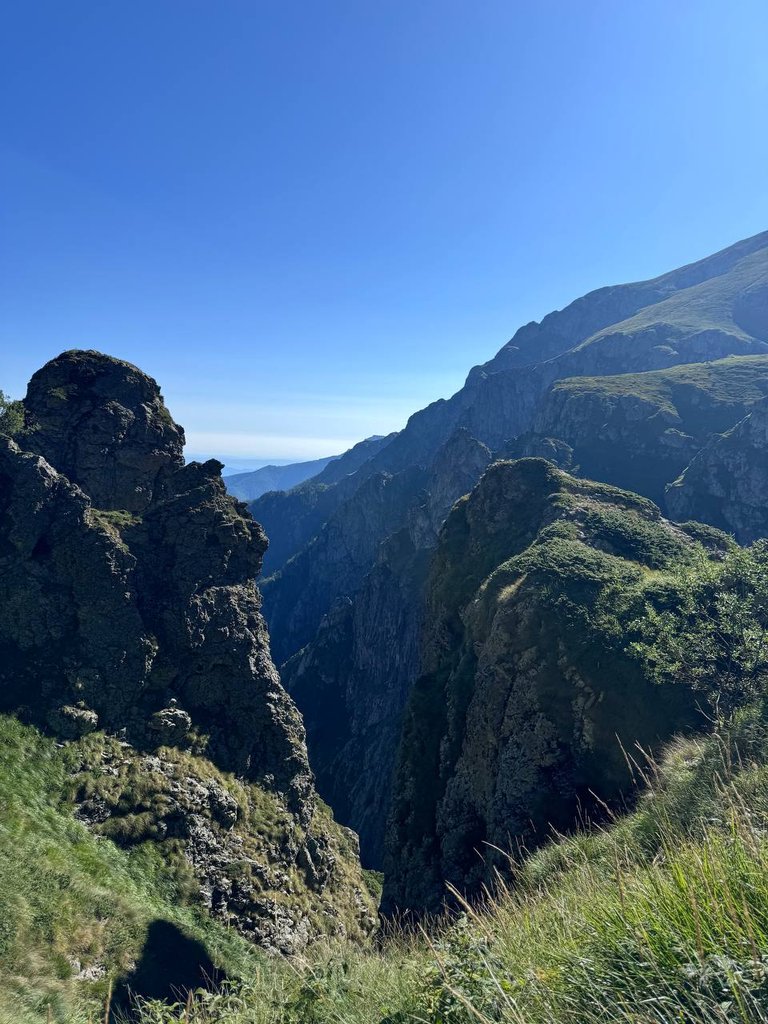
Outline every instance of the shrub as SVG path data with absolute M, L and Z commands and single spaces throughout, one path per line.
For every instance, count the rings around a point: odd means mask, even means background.
M 0 389 L 0 434 L 4 434 L 13 436 L 20 432 L 24 423 L 24 414 L 23 405 L 21 401 L 11 399 Z

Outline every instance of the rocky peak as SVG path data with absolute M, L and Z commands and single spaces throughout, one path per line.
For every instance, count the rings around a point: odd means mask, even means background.
M 0 712 L 13 713 L 83 748 L 77 795 L 78 813 L 91 828 L 122 843 L 155 842 L 175 872 L 179 850 L 198 885 L 198 897 L 211 913 L 268 948 L 294 952 L 321 933 L 370 928 L 370 900 L 361 888 L 357 849 L 318 804 L 307 758 L 303 723 L 273 664 L 256 581 L 266 547 L 266 535 L 241 503 L 226 493 L 218 461 L 182 464 L 183 433 L 167 413 L 156 383 L 133 366 L 94 352 L 68 352 L 34 375 L 25 401 L 26 423 L 15 441 L 0 435 Z
M 93 351 L 71 350 L 61 354 L 33 375 L 24 401 L 26 422 L 24 448 L 42 456 L 89 495 L 99 509 L 141 512 L 149 505 L 166 473 L 183 466 L 184 431 L 169 416 L 156 381 L 131 364 Z
M 607 805 L 619 805 L 633 785 L 624 752 L 636 743 L 650 750 L 672 734 L 698 725 L 694 696 L 682 686 L 658 684 L 617 636 L 635 616 L 663 573 L 704 554 L 696 534 L 667 522 L 653 503 L 633 493 L 567 475 L 541 459 L 494 462 L 470 494 L 455 504 L 443 526 L 429 571 L 422 636 L 422 673 L 411 689 L 403 718 L 385 855 L 384 912 L 440 911 L 446 893 L 445 881 L 475 897 L 508 865 L 499 850 L 533 849 L 550 835 L 550 829 L 569 830 L 580 815 L 600 817 Z M 713 557 L 718 557 L 728 540 L 712 531 Z

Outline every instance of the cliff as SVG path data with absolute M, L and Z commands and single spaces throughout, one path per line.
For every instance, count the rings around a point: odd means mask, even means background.
M 768 399 L 752 406 L 752 411 L 730 430 L 714 438 L 691 462 L 679 479 L 670 484 L 666 496 L 667 506 L 677 519 L 697 519 L 711 523 L 733 534 L 740 543 L 748 544 L 759 538 L 768 536 Z
M 464 431 L 458 431 L 439 451 L 417 494 L 393 480 L 400 503 L 393 506 L 401 525 L 381 544 L 372 567 L 361 576 L 354 600 L 341 594 L 329 613 L 319 622 L 312 642 L 285 663 L 282 674 L 308 725 L 308 748 L 319 791 L 343 822 L 355 821 L 364 864 L 377 867 L 382 863 L 384 834 L 402 714 L 413 678 L 418 673 L 426 571 L 441 523 L 454 501 L 469 489 L 491 460 L 491 452 Z M 317 540 L 328 541 L 325 533 Z
M 79 746 L 73 788 L 76 813 L 94 829 L 126 846 L 147 843 L 160 851 L 171 871 L 192 873 L 194 899 L 218 919 L 267 947 L 293 952 L 324 932 L 362 934 L 372 923 L 372 909 L 357 868 L 354 838 L 335 825 L 317 800 L 308 763 L 302 722 L 273 665 L 256 582 L 267 540 L 244 506 L 226 494 L 217 462 L 182 464 L 183 431 L 171 420 L 155 382 L 133 366 L 94 352 L 66 352 L 33 375 L 24 403 L 25 423 L 14 439 L 0 436 L 0 707 Z
M 506 446 L 505 453 L 511 456 L 542 455 L 583 476 L 634 490 L 664 505 L 666 488 L 713 437 L 728 430 L 746 415 L 753 405 L 768 394 L 768 356 L 736 356 L 711 362 L 687 364 L 638 374 L 626 373 L 613 376 L 569 378 L 556 382 L 542 399 L 531 430 Z
M 682 529 L 664 520 L 656 506 L 638 495 L 567 475 L 541 459 L 524 459 L 492 465 L 469 496 L 456 504 L 441 531 L 428 582 L 422 674 L 412 690 L 405 716 L 387 847 L 384 907 L 388 910 L 436 911 L 446 896 L 445 881 L 473 896 L 508 864 L 503 853 L 541 845 L 553 829 L 571 829 L 579 817 L 600 817 L 632 789 L 632 773 L 627 754 L 636 745 L 652 750 L 678 730 L 704 725 L 691 688 L 656 681 L 631 649 L 633 621 L 646 615 L 646 604 L 663 585 L 664 573 L 708 556 L 699 539 L 703 537 L 715 558 L 728 546 L 725 536 Z

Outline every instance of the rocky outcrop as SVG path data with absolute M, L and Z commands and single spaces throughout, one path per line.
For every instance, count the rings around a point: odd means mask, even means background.
M 302 721 L 272 662 L 256 581 L 266 545 L 265 534 L 240 503 L 226 494 L 217 462 L 182 464 L 183 431 L 172 422 L 154 381 L 130 365 L 93 352 L 73 352 L 61 356 L 33 376 L 25 403 L 25 428 L 14 440 L 0 436 L 0 708 L 41 724 L 67 740 L 104 734 L 121 738 L 120 763 L 131 763 L 135 786 L 127 788 L 115 805 L 138 816 L 150 811 L 143 803 L 169 805 L 162 814 L 149 814 L 159 832 L 140 836 L 155 841 L 173 826 L 204 892 L 222 892 L 222 915 L 269 944 L 277 941 L 269 930 L 258 932 L 252 921 L 275 913 L 263 900 L 259 874 L 278 868 L 287 877 L 312 861 L 319 881 L 295 886 L 281 912 L 296 923 L 296 945 L 316 933 L 320 921 L 360 928 L 357 903 L 370 914 L 346 840 L 340 848 L 339 833 L 323 826 L 307 758 Z M 251 857 L 253 902 L 243 910 L 245 888 L 229 891 L 221 878 L 236 876 L 244 856 L 229 840 L 222 800 L 168 803 L 164 780 L 165 748 L 185 752 L 182 787 L 197 792 L 195 779 L 213 773 L 234 773 L 250 791 L 245 803 L 262 798 L 282 809 L 271 848 Z M 335 878 L 336 920 L 318 910 L 314 925 L 299 926 L 306 900 L 328 904 L 325 879 Z M 113 761 L 92 769 L 112 775 Z M 238 842 L 248 842 L 248 832 L 240 829 Z M 107 803 L 107 822 L 115 819 Z
M 158 849 L 181 883 L 213 918 L 273 953 L 296 954 L 320 935 L 361 939 L 376 926 L 375 911 L 358 872 L 359 850 L 355 834 L 338 826 L 322 804 L 314 808 L 310 819 L 302 822 L 275 792 L 216 769 L 210 761 L 171 744 L 151 751 L 138 750 L 128 743 L 99 732 L 71 745 L 69 760 L 73 767 L 69 782 L 76 816 L 97 834 L 129 848 L 148 842 Z
M 413 688 L 405 715 L 385 864 L 385 910 L 437 911 L 446 897 L 445 881 L 473 896 L 507 863 L 502 852 L 534 847 L 556 829 L 572 828 L 578 816 L 600 815 L 630 790 L 632 779 L 625 752 L 639 742 L 645 750 L 698 721 L 693 694 L 681 687 L 657 685 L 629 649 L 626 626 L 644 608 L 644 587 L 658 585 L 659 576 L 702 550 L 694 536 L 664 520 L 654 504 L 636 495 L 567 475 L 541 459 L 492 464 L 470 495 L 458 502 L 443 526 L 429 576 L 424 634 L 423 673 Z
M 87 493 L 97 508 L 139 513 L 149 505 L 167 474 L 183 465 L 184 431 L 173 422 L 165 407 L 156 383 L 131 364 L 118 360 L 105 363 L 94 351 L 68 351 L 48 363 L 31 378 L 24 402 L 26 425 L 24 448 L 43 457 Z
M 667 504 L 672 514 L 679 520 L 694 519 L 710 523 L 734 535 L 741 544 L 748 544 L 768 535 L 768 398 L 753 406 L 751 413 L 729 431 L 715 439 L 696 456 L 679 479 L 669 486 L 666 496 Z

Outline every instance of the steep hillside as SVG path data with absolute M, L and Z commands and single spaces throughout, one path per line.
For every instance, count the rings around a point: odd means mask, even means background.
M 690 299 L 688 290 L 725 276 L 742 278 L 741 262 L 747 260 L 748 288 L 754 287 L 751 277 L 751 256 L 764 261 L 768 238 L 768 231 L 733 244 L 717 253 L 648 281 L 600 288 L 576 300 L 563 309 L 549 314 L 539 323 L 533 322 L 521 328 L 493 359 L 472 371 L 471 375 L 488 374 L 552 359 L 576 346 L 614 331 L 613 325 L 630 322 L 643 310 L 648 310 L 636 323 L 646 324 L 660 318 L 654 307 L 680 293 L 683 301 L 666 308 L 675 319 L 689 322 L 695 330 L 699 327 L 697 316 L 688 320 L 683 312 Z M 707 321 L 725 327 L 737 319 L 751 337 L 765 338 L 765 311 L 753 324 L 751 316 L 755 299 L 737 300 L 735 317 L 721 307 Z M 740 291 L 746 281 L 742 279 L 736 286 Z
M 503 850 L 541 844 L 550 828 L 571 829 L 580 813 L 600 813 L 630 789 L 632 772 L 626 754 L 638 745 L 653 749 L 679 729 L 703 726 L 692 686 L 657 678 L 630 647 L 639 636 L 647 602 L 664 596 L 665 574 L 707 557 L 721 558 L 729 543 L 723 535 L 670 525 L 651 502 L 628 492 L 568 476 L 541 459 L 493 464 L 470 495 L 455 505 L 442 530 L 429 576 L 423 673 L 413 689 L 406 714 L 386 862 L 385 905 L 389 909 L 438 909 L 446 881 L 470 893 L 491 880 L 496 848 Z
M 13 437 L 0 436 L 0 710 L 36 724 L 78 749 L 72 778 L 74 809 L 89 828 L 125 847 L 150 849 L 173 877 L 184 878 L 192 904 L 264 947 L 295 952 L 323 933 L 363 934 L 373 923 L 372 906 L 359 873 L 355 837 L 337 827 L 317 799 L 308 763 L 302 722 L 273 665 L 255 581 L 267 541 L 242 504 L 226 494 L 217 462 L 182 464 L 183 431 L 170 418 L 155 382 L 131 365 L 93 352 L 67 352 L 33 375 L 24 403 L 24 424 Z
M 695 518 L 712 523 L 733 534 L 742 543 L 749 543 L 759 538 L 768 536 L 768 401 L 764 400 L 755 405 L 746 417 L 723 436 L 715 437 L 692 461 L 680 478 L 672 483 L 666 494 L 668 507 L 677 518 Z
M 348 451 L 332 461 L 315 477 L 285 492 L 266 493 L 251 506 L 251 511 L 263 525 L 271 540 L 264 561 L 264 571 L 266 576 L 281 566 L 308 543 L 346 493 L 353 493 L 357 485 L 356 472 L 388 444 L 395 435 L 391 434 L 383 437 L 373 437 L 360 442 Z
M 586 477 L 634 490 L 663 505 L 666 488 L 715 434 L 726 432 L 745 416 L 753 404 L 768 394 L 768 356 L 743 356 L 710 362 L 689 364 L 638 374 L 570 378 L 556 382 L 543 398 L 531 431 L 512 442 L 505 451 L 512 456 L 541 454 Z M 554 441 L 558 451 L 548 452 Z
M 421 640 L 423 593 L 430 553 L 442 521 L 454 500 L 471 488 L 490 461 L 492 453 L 461 430 L 443 446 L 429 472 L 423 474 L 422 504 L 410 511 L 407 524 L 393 533 L 382 545 L 374 565 L 362 578 L 354 601 L 342 595 L 320 623 L 313 642 L 283 664 L 282 677 L 308 723 L 307 742 L 320 794 L 330 803 L 341 821 L 355 821 L 365 865 L 380 866 L 402 713 L 412 681 L 413 665 L 418 663 Z M 302 558 L 289 565 L 285 572 L 296 570 L 297 589 L 296 602 L 299 608 L 306 595 L 300 593 Z M 388 483 L 394 495 L 402 495 L 403 473 Z M 338 536 L 348 536 L 351 528 L 345 524 Z
M 332 949 L 297 966 L 253 971 L 243 985 L 215 997 L 203 996 L 189 1008 L 191 1019 L 216 1024 L 311 1020 L 315 1024 L 524 1024 L 668 1024 L 764 1024 L 768 1016 L 765 964 L 768 953 L 768 768 L 768 712 L 762 699 L 716 727 L 714 735 L 672 741 L 658 760 L 648 761 L 637 752 L 638 777 L 647 780 L 635 810 L 599 828 L 586 827 L 573 837 L 556 839 L 516 868 L 513 886 L 496 885 L 488 900 L 449 921 L 427 921 L 427 935 L 391 932 L 373 949 Z M 154 1024 L 158 1017 L 147 1012 L 145 1024 Z
M 411 417 L 406 427 L 356 471 L 336 484 L 319 485 L 316 480 L 284 495 L 268 495 L 253 504 L 254 513 L 266 523 L 273 554 L 263 588 L 265 613 L 278 663 L 302 664 L 302 685 L 296 692 L 312 737 L 322 726 L 314 717 L 317 704 L 307 697 L 313 686 L 322 687 L 340 608 L 347 605 L 344 648 L 367 649 L 382 671 L 361 689 L 353 680 L 350 663 L 335 665 L 337 692 L 353 692 L 367 706 L 377 706 L 381 698 L 396 718 L 395 701 L 381 694 L 380 685 L 402 695 L 419 675 L 418 643 L 408 642 L 393 656 L 386 638 L 378 645 L 380 607 L 368 585 L 388 574 L 390 595 L 409 594 L 392 612 L 393 622 L 401 615 L 418 622 L 423 611 L 417 589 L 400 583 L 399 574 L 412 579 L 411 565 L 425 563 L 436 539 L 432 530 L 414 537 L 411 527 L 428 498 L 440 451 L 460 434 L 495 452 L 534 427 L 548 389 L 560 379 L 653 371 L 688 364 L 702 364 L 732 356 L 761 357 L 768 352 L 768 234 L 763 233 L 701 261 L 648 282 L 601 289 L 520 330 L 495 359 L 471 372 L 464 387 L 448 401 L 437 402 Z M 685 414 L 692 443 L 682 438 L 664 468 L 664 479 L 650 479 L 655 497 L 682 469 L 705 430 L 689 409 Z M 387 564 L 389 551 L 403 551 L 395 537 L 408 530 L 413 556 Z M 725 427 L 739 418 L 739 398 L 718 400 Z M 359 757 L 344 763 L 345 778 L 359 778 L 365 769 Z M 364 854 L 376 863 L 380 853 L 379 840 L 363 841 Z M 445 491 L 441 509 L 443 516 L 463 491 Z M 365 745 L 357 725 L 349 724 L 351 744 Z M 344 822 L 366 831 L 357 809 Z M 567 449 L 554 453 L 550 442 L 547 451 L 567 459 Z M 663 439 L 670 443 L 677 438 L 672 432 Z M 287 671 L 293 685 L 293 666 Z
M 291 843 L 296 850 L 299 832 L 279 799 L 261 788 L 217 771 L 211 763 L 167 747 L 153 754 L 139 754 L 126 743 L 99 733 L 63 744 L 8 716 L 0 716 L 0 907 L 0 1019 L 4 1021 L 81 1021 L 100 1019 L 109 992 L 114 1009 L 127 1010 L 133 996 L 175 1001 L 184 991 L 247 978 L 261 963 L 256 938 L 269 949 L 295 949 L 290 919 L 301 908 L 305 929 L 327 929 L 345 903 L 345 866 L 337 865 L 321 899 L 309 897 L 298 866 L 290 867 L 285 854 Z M 210 901 L 201 900 L 198 869 L 216 841 L 217 876 L 209 894 L 217 900 L 237 857 L 244 920 L 239 928 L 231 918 L 211 911 Z M 265 914 L 248 918 L 252 903 L 245 890 L 248 863 L 263 868 L 259 884 L 264 912 L 269 905 L 280 931 L 265 926 Z M 354 857 L 349 841 L 324 808 L 317 814 L 336 849 Z

